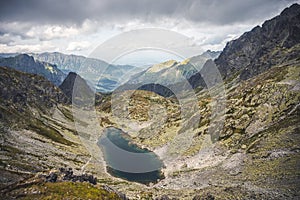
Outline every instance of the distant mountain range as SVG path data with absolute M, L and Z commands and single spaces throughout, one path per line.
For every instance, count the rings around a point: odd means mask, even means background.
M 66 76 L 56 65 L 41 61 L 34 59 L 33 57 L 26 54 L 20 54 L 18 55 L 12 54 L 13 57 L 9 57 L 8 55 L 4 57 L 0 58 L 0 66 L 5 66 L 21 71 L 33 74 L 35 74 L 43 76 L 56 85 L 60 85 L 66 77 Z
M 69 72 L 75 72 L 85 79 L 91 87 L 102 93 L 112 92 L 116 88 L 125 83 L 131 85 L 131 86 L 138 83 L 147 83 L 167 85 L 176 83 L 189 78 L 200 70 L 207 59 L 214 59 L 221 53 L 208 50 L 202 54 L 185 60 L 182 62 L 172 61 L 168 61 L 151 66 L 147 69 L 128 65 L 115 65 L 109 64 L 104 61 L 97 59 L 74 55 L 68 55 L 57 52 L 52 53 L 30 54 L 22 54 L 12 53 L 6 54 L 4 53 L 0 54 L 0 64 L 3 66 L 7 66 L 22 71 L 45 76 L 45 77 L 56 85 L 60 85 Z
M 189 78 L 200 70 L 208 59 L 214 59 L 218 56 L 220 52 L 205 51 L 203 54 L 189 58 L 181 62 L 178 62 L 174 60 L 167 61 L 162 63 L 156 64 L 152 66 L 146 70 L 134 76 L 129 80 L 127 84 L 148 83 L 155 83 L 164 85 L 168 85 L 183 81 L 184 80 Z
M 83 56 L 72 55 L 68 55 L 57 52 L 53 53 L 30 54 L 35 58 L 42 61 L 55 64 L 64 72 L 75 72 L 81 76 L 89 82 L 94 87 L 100 92 L 110 92 L 120 85 L 125 82 L 134 74 L 144 70 L 141 68 L 129 65 L 113 65 L 99 59 L 92 58 L 88 58 Z
M 192 57 L 180 62 L 174 60 L 170 60 L 162 63 L 156 64 L 141 72 L 134 75 L 124 84 L 119 87 L 118 90 L 124 90 L 139 89 L 151 91 L 155 92 L 163 96 L 169 96 L 174 94 L 167 88 L 173 88 L 169 86 L 173 86 L 177 88 L 177 84 L 181 85 L 182 81 L 187 83 L 188 79 L 199 72 L 207 61 L 208 60 L 215 59 L 221 52 L 217 52 L 208 50 L 200 55 Z
M 104 92 L 104 93 L 113 91 L 117 87 L 128 80 L 131 76 L 141 71 L 145 68 L 141 68 L 129 65 L 113 65 L 99 59 L 92 58 L 88 58 L 83 56 L 73 55 L 68 55 L 57 52 L 52 53 L 45 53 L 37 54 L 31 53 L 27 54 L 9 53 L 1 53 L 0 55 L 1 65 L 10 67 L 22 71 L 42 75 L 52 82 L 57 85 L 61 84 L 62 82 L 69 72 L 75 72 L 80 75 L 86 80 L 87 80 L 90 86 L 100 92 Z M 49 74 L 50 69 L 56 73 Z M 54 77 L 57 75 L 59 77 Z
M 0 53 L 0 58 L 3 58 L 14 57 L 20 54 L 21 53 Z

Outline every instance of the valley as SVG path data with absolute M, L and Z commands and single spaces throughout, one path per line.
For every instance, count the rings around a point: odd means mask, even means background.
M 170 60 L 145 68 L 128 65 L 111 65 L 102 60 L 58 53 L 1 54 L 0 61 L 0 181 L 0 196 L 6 199 L 191 199 L 299 199 L 300 171 L 300 39 L 298 34 L 300 27 L 300 4 L 293 4 L 278 15 L 229 42 L 221 52 L 208 51 L 183 61 Z M 97 74 L 102 71 L 103 77 L 85 76 L 89 74 Z

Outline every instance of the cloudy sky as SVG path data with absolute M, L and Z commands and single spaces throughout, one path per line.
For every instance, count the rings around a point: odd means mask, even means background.
M 1 1 L 0 12 L 0 52 L 31 52 L 58 51 L 69 54 L 76 54 L 88 56 L 95 48 L 112 37 L 125 32 L 137 29 L 150 28 L 161 28 L 167 30 L 171 30 L 182 34 L 190 39 L 189 45 L 196 47 L 201 51 L 209 49 L 214 50 L 222 50 L 227 41 L 236 38 L 245 32 L 280 13 L 286 7 L 298 1 L 286 0 L 88 0 L 84 1 L 78 0 L 45 0 L 41 1 L 37 0 L 11 0 L 7 1 Z M 197 55 L 197 52 L 191 52 L 189 56 Z

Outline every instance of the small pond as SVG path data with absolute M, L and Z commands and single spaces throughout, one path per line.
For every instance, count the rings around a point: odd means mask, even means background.
M 104 155 L 105 160 L 107 165 L 107 171 L 113 176 L 128 180 L 145 184 L 154 183 L 163 178 L 163 174 L 161 173 L 161 169 L 163 166 L 163 164 L 156 154 L 149 150 L 144 148 L 141 148 L 135 144 L 132 143 L 129 135 L 125 133 L 122 130 L 112 127 L 105 129 L 104 135 L 100 137 L 98 141 L 98 145 L 101 149 Z

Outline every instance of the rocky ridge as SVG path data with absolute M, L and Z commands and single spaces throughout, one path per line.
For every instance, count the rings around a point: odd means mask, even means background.
M 50 81 L 56 85 L 60 85 L 65 78 L 67 76 L 60 70 L 59 70 L 57 66 L 46 62 L 42 62 L 38 60 L 36 60 L 32 57 L 26 54 L 21 54 L 14 56 L 15 57 L 0 58 L 0 66 L 4 66 L 12 68 L 23 72 L 35 74 L 43 76 Z

